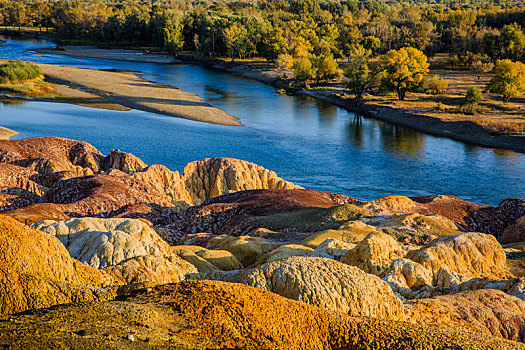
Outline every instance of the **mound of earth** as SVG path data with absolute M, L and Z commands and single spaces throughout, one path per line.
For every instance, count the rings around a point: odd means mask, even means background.
M 355 267 L 346 265 L 331 259 L 296 256 L 267 263 L 256 268 L 234 273 L 216 274 L 212 277 L 223 278 L 228 281 L 241 283 L 267 290 L 288 298 L 301 301 L 335 311 L 346 313 L 351 316 L 365 316 L 385 319 L 402 320 L 404 316 L 402 303 L 393 293 L 388 284 L 377 277 L 366 273 Z
M 408 320 L 413 323 L 431 324 L 440 327 L 462 329 L 498 336 L 507 339 L 523 342 L 525 338 L 525 301 L 498 290 L 490 289 L 469 291 L 427 299 L 421 299 L 405 303 Z
M 26 226 L 13 219 L 0 215 L 0 313 L 12 313 L 24 311 L 29 309 L 42 308 L 58 304 L 96 300 L 110 297 L 102 288 L 116 282 L 111 277 L 104 273 L 96 270 L 70 257 L 69 253 L 57 238 Z
M 209 281 L 196 281 L 131 290 L 114 301 L 67 305 L 14 316 L 0 320 L 0 345 L 12 348 L 34 349 L 69 348 L 143 349 L 164 348 L 189 349 L 329 349 L 367 350 L 374 349 L 502 349 L 524 349 L 521 344 L 482 334 L 436 328 L 428 326 L 350 317 L 282 297 L 278 295 L 243 285 Z

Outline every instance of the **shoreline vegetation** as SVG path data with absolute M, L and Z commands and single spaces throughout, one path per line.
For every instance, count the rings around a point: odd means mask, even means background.
M 283 73 L 268 64 L 260 64 L 243 61 L 230 61 L 214 58 L 206 58 L 182 54 L 170 62 L 163 62 L 167 56 L 154 53 L 146 55 L 138 50 L 110 49 L 102 49 L 89 46 L 68 46 L 58 50 L 53 48 L 39 49 L 42 53 L 94 58 L 166 64 L 180 62 L 200 65 L 219 70 L 261 82 L 292 93 L 316 98 L 364 116 L 417 130 L 429 134 L 487 147 L 500 148 L 525 153 L 525 133 L 499 134 L 482 123 L 491 123 L 491 116 L 484 120 L 467 115 L 459 118 L 455 115 L 448 119 L 435 113 L 437 107 L 433 106 L 422 108 L 418 105 L 411 107 L 409 97 L 403 104 L 385 103 L 385 99 L 365 98 L 361 100 L 352 99 L 339 84 L 332 84 L 310 89 L 297 89 L 289 90 L 290 80 L 283 77 Z M 129 77 L 119 76 L 120 84 L 125 84 L 126 79 L 136 79 L 146 85 L 163 85 L 148 82 L 129 73 L 87 70 L 100 78 L 103 73 L 104 79 L 95 78 L 86 85 L 87 77 L 82 74 L 74 74 L 77 68 L 48 65 L 42 65 L 47 77 L 66 98 L 54 99 L 59 102 L 67 102 L 90 107 L 124 110 L 132 108 L 189 119 L 226 125 L 242 125 L 237 119 L 216 108 L 206 105 L 200 98 L 197 102 L 192 95 L 173 88 L 184 95 L 179 102 L 189 98 L 191 102 L 186 105 L 180 105 L 170 108 L 165 104 L 158 104 L 140 101 L 140 94 L 132 93 L 126 96 L 113 83 L 103 87 L 98 86 L 100 81 L 114 81 L 114 78 L 106 79 L 106 75 L 122 74 Z M 198 112 L 194 107 L 212 108 L 205 114 Z M 410 96 L 419 94 L 413 93 Z
M 357 114 L 398 125 L 411 128 L 431 135 L 450 138 L 456 140 L 481 146 L 498 148 L 525 153 L 525 133 L 505 134 L 497 134 L 481 125 L 473 118 L 466 117 L 462 120 L 444 120 L 437 116 L 425 115 L 425 111 L 420 108 L 414 108 L 420 113 L 415 113 L 407 109 L 386 105 L 378 101 L 364 99 L 360 101 L 348 96 L 341 86 L 328 85 L 312 89 L 292 90 L 291 92 L 295 94 L 312 97 L 332 104 Z M 282 78 L 282 74 L 266 64 L 257 65 L 244 63 L 240 61 L 228 61 L 217 59 L 200 58 L 192 55 L 179 55 L 179 59 L 187 63 L 197 64 L 216 69 L 274 86 L 279 89 L 288 90 L 290 81 Z

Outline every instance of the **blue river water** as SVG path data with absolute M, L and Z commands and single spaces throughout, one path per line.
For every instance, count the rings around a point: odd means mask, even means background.
M 30 102 L 19 104 L 0 104 L 0 125 L 18 131 L 18 138 L 42 136 L 59 136 L 87 141 L 104 153 L 116 148 L 133 153 L 149 164 L 160 163 L 174 170 L 182 171 L 187 162 L 210 157 L 232 157 L 254 162 L 274 171 L 285 179 L 307 188 L 349 194 L 365 201 L 392 194 L 412 196 L 430 194 L 450 194 L 476 203 L 494 205 L 509 197 L 525 197 L 525 155 L 509 151 L 480 147 L 444 138 L 435 137 L 406 128 L 359 116 L 324 102 L 308 97 L 280 95 L 270 86 L 220 71 L 187 64 L 175 64 L 171 65 L 112 61 L 35 53 L 33 49 L 52 46 L 51 42 L 43 40 L 9 40 L 0 47 L 0 58 L 19 59 L 97 69 L 124 69 L 144 72 L 145 79 L 169 84 L 201 96 L 207 102 L 237 117 L 245 125 L 241 127 L 214 125 L 139 111 L 111 111 L 58 103 Z

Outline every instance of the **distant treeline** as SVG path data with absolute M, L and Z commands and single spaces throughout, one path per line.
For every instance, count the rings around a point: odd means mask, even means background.
M 356 47 L 361 47 L 376 55 L 395 49 L 411 46 L 431 55 L 437 52 L 451 53 L 459 65 L 467 65 L 480 56 L 489 61 L 504 58 L 515 60 L 525 60 L 525 3 L 518 1 L 435 1 L 431 3 L 373 0 L 347 0 L 337 1 L 315 0 L 207 1 L 104 1 L 78 0 L 74 1 L 14 0 L 0 0 L 0 23 L 5 26 L 53 27 L 60 39 L 103 42 L 111 46 L 157 47 L 172 52 L 183 50 L 196 51 L 205 56 L 226 56 L 242 58 L 260 56 L 272 61 L 283 53 L 293 57 L 308 55 L 341 58 L 349 57 Z

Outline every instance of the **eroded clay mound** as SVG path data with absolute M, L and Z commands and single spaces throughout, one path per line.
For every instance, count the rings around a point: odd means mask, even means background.
M 406 303 L 407 319 L 413 323 L 433 324 L 440 327 L 451 328 L 456 328 L 489 334 L 512 340 L 523 342 L 525 338 L 525 301 L 498 290 L 490 289 L 470 291 L 427 299 L 421 299 Z
M 267 290 L 288 298 L 301 301 L 335 311 L 346 313 L 352 316 L 365 316 L 383 319 L 403 320 L 404 316 L 402 303 L 394 294 L 386 282 L 355 267 L 344 264 L 331 259 L 297 256 L 271 262 L 250 270 L 243 271 L 237 274 L 223 275 L 232 282 L 237 282 Z
M 194 349 L 335 349 L 361 350 L 382 349 L 462 349 L 466 350 L 495 349 L 524 349 L 521 344 L 475 333 L 440 329 L 422 325 L 418 326 L 390 321 L 354 318 L 288 299 L 275 294 L 239 284 L 207 281 L 196 281 L 121 292 L 120 300 L 65 306 L 24 315 L 11 316 L 12 321 L 0 319 L 0 344 L 16 348 L 35 349 L 69 347 L 121 349 L 138 348 L 148 349 L 159 348 Z
M 105 295 L 99 287 L 107 286 L 115 281 L 104 273 L 91 268 L 72 258 L 59 240 L 51 236 L 24 225 L 10 218 L 0 215 L 0 313 L 13 313 L 35 308 L 41 308 L 64 303 L 94 300 Z

